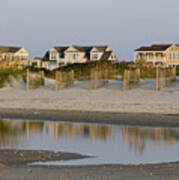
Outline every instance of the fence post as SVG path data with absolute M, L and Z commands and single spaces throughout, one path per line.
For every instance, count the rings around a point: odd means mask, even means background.
M 26 90 L 29 90 L 30 88 L 30 74 L 29 69 L 27 69 L 26 74 Z
M 56 82 L 55 80 L 56 84 L 56 91 L 60 90 L 59 89 L 59 73 L 60 72 L 56 71 Z
M 71 72 L 71 79 L 73 85 L 75 81 L 75 74 L 73 69 Z
M 138 68 L 137 71 L 137 80 L 139 83 L 141 75 L 140 68 Z
M 98 88 L 99 84 L 99 78 L 98 80 L 99 76 L 98 71 L 95 70 L 94 73 L 94 83 L 95 81 L 94 89 L 96 90 Z
M 156 91 L 160 90 L 159 87 L 159 67 L 157 65 L 156 70 Z
M 127 72 L 127 85 L 129 90 L 131 88 L 130 83 L 131 77 L 131 73 L 129 69 Z
M 91 69 L 90 76 L 90 89 L 93 90 L 94 88 L 94 71 L 95 70 Z
M 43 85 L 45 85 L 45 75 L 43 69 L 41 72 L 40 70 L 41 80 Z
M 104 84 L 105 86 L 108 82 L 108 69 L 104 69 Z
M 43 80 L 45 76 L 44 74 L 44 71 L 40 71 L 41 77 Z
M 175 82 L 176 80 L 176 67 L 174 67 L 173 70 L 173 76 Z
M 165 67 L 163 70 L 163 77 L 164 75 L 163 84 L 164 89 L 167 85 L 167 82 L 166 84 L 167 80 L 166 69 Z
M 127 90 L 127 82 L 128 76 L 127 78 L 128 74 L 128 70 L 126 70 L 124 71 L 123 82 L 123 89 L 124 91 Z

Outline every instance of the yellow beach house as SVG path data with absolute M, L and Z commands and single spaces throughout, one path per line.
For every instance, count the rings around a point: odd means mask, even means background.
M 135 60 L 133 61 L 138 62 L 143 61 L 151 64 L 154 66 L 158 65 L 158 64 L 165 67 L 175 67 L 179 65 L 179 44 L 153 44 L 155 45 L 147 46 L 143 46 L 139 48 L 134 51 L 135 56 Z
M 3 59 L 9 59 L 16 58 L 21 59 L 25 60 L 23 59 L 28 59 L 29 57 L 29 52 L 25 49 L 22 47 L 16 47 L 4 46 L 0 46 L 0 58 Z

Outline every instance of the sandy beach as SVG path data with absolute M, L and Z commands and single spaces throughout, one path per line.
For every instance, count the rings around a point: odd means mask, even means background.
M 150 80 L 141 82 L 140 86 L 128 91 L 122 91 L 119 82 L 111 82 L 108 86 L 98 90 L 89 90 L 88 83 L 76 82 L 74 86 L 70 88 L 56 92 L 54 89 L 54 82 L 48 80 L 45 87 L 42 87 L 35 90 L 26 91 L 23 83 L 16 82 L 7 87 L 0 89 L 0 118 L 21 119 L 30 119 L 62 121 L 103 123 L 152 126 L 179 127 L 179 82 L 158 92 L 155 91 L 154 81 Z M 127 180 L 154 180 L 158 179 L 167 180 L 175 180 L 179 179 L 179 162 L 171 163 L 140 165 L 113 165 L 71 166 L 48 167 L 40 166 L 30 166 L 23 163 L 20 166 L 19 162 L 19 156 L 13 152 L 9 152 L 4 156 L 6 161 L 10 157 L 14 157 L 15 161 L 6 165 L 2 162 L 0 170 L 0 179 L 6 180 L 7 179 L 17 180 L 26 179 L 47 179 L 82 180 L 93 179 L 100 180 L 109 179 L 114 180 L 118 179 Z M 39 159 L 39 153 L 34 153 L 34 159 L 35 161 Z M 69 158 L 74 158 L 74 156 L 69 156 Z M 23 158 L 20 158 L 23 162 Z
M 32 157 L 34 161 L 45 159 L 56 159 L 61 160 L 77 158 L 81 158 L 82 156 L 74 154 L 49 152 L 45 151 L 28 151 L 6 150 L 0 150 L 1 154 L 0 175 L 0 179 L 7 180 L 22 180 L 26 179 L 31 180 L 47 180 L 51 179 L 56 180 L 62 179 L 63 180 L 87 180 L 91 179 L 100 180 L 150 180 L 154 180 L 158 179 L 167 180 L 175 180 L 179 179 L 179 163 L 171 163 L 159 164 L 151 165 L 153 164 L 143 165 L 102 165 L 94 166 L 96 165 L 90 166 L 66 166 L 68 167 L 63 166 L 59 167 L 51 166 L 33 166 L 26 164 L 32 161 Z
M 169 87 L 165 88 L 160 91 L 156 92 L 155 89 L 155 80 L 143 80 L 138 87 L 128 91 L 122 91 L 121 82 L 115 81 L 110 82 L 106 87 L 96 90 L 89 90 L 89 82 L 76 82 L 75 85 L 67 89 L 56 92 L 54 88 L 54 81 L 47 79 L 45 87 L 41 87 L 37 89 L 33 90 L 26 91 L 23 82 L 15 82 L 10 85 L 0 90 L 0 108 L 14 108 L 25 109 L 58 110 L 62 110 L 89 111 L 108 112 L 129 113 L 148 113 L 171 114 L 179 114 L 179 80 L 175 83 Z

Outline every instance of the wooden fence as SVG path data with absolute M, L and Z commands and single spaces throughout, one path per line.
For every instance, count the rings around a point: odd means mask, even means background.
M 119 70 L 116 68 L 111 67 L 107 67 L 108 73 L 108 80 L 121 80 L 121 75 L 119 79 Z
M 105 69 L 95 68 L 91 70 L 90 81 L 90 88 L 91 90 L 95 90 L 103 87 L 108 83 L 108 76 L 109 74 L 108 69 Z
M 56 91 L 64 89 L 69 87 L 73 85 L 74 83 L 74 71 L 72 70 L 70 71 L 65 72 L 61 71 L 56 71 Z
M 136 69 L 132 69 L 126 70 L 124 71 L 123 82 L 123 88 L 124 92 L 126 90 L 128 90 L 132 88 L 137 86 L 140 82 L 140 69 L 138 68 Z
M 37 72 L 30 72 L 28 68 L 27 70 L 26 79 L 26 90 L 35 89 L 41 86 L 44 86 L 45 81 L 44 78 L 44 73 L 43 71 Z
M 161 89 L 166 87 L 170 85 L 171 84 L 176 81 L 176 68 L 167 68 L 157 67 L 156 70 L 156 89 L 157 91 L 161 90 Z

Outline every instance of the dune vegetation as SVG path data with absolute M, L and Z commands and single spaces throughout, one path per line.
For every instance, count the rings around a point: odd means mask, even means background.
M 140 72 L 141 78 L 145 79 L 146 78 L 155 78 L 156 76 L 156 68 L 152 66 L 145 64 L 141 63 L 135 64 L 132 62 L 128 62 L 124 61 L 115 63 L 107 61 L 102 61 L 104 62 L 89 62 L 81 64 L 71 64 L 60 67 L 58 70 L 65 72 L 73 70 L 75 75 L 75 79 L 79 81 L 86 81 L 90 79 L 91 70 L 95 68 L 108 69 L 109 76 L 108 74 L 109 79 L 115 79 L 119 77 L 121 77 L 122 78 L 126 69 L 131 69 L 140 68 Z M 9 82 L 12 77 L 15 78 L 21 77 L 25 82 L 26 80 L 26 75 L 27 69 L 28 69 L 33 72 L 38 72 L 42 70 L 44 71 L 44 75 L 48 78 L 55 79 L 56 75 L 56 70 L 51 71 L 46 69 L 40 68 L 30 67 L 20 68 L 17 66 L 12 65 L 6 66 L 6 68 L 2 67 L 5 65 L 2 63 L 0 63 L 0 88 L 4 87 Z M 179 68 L 177 68 L 177 75 L 179 75 Z

